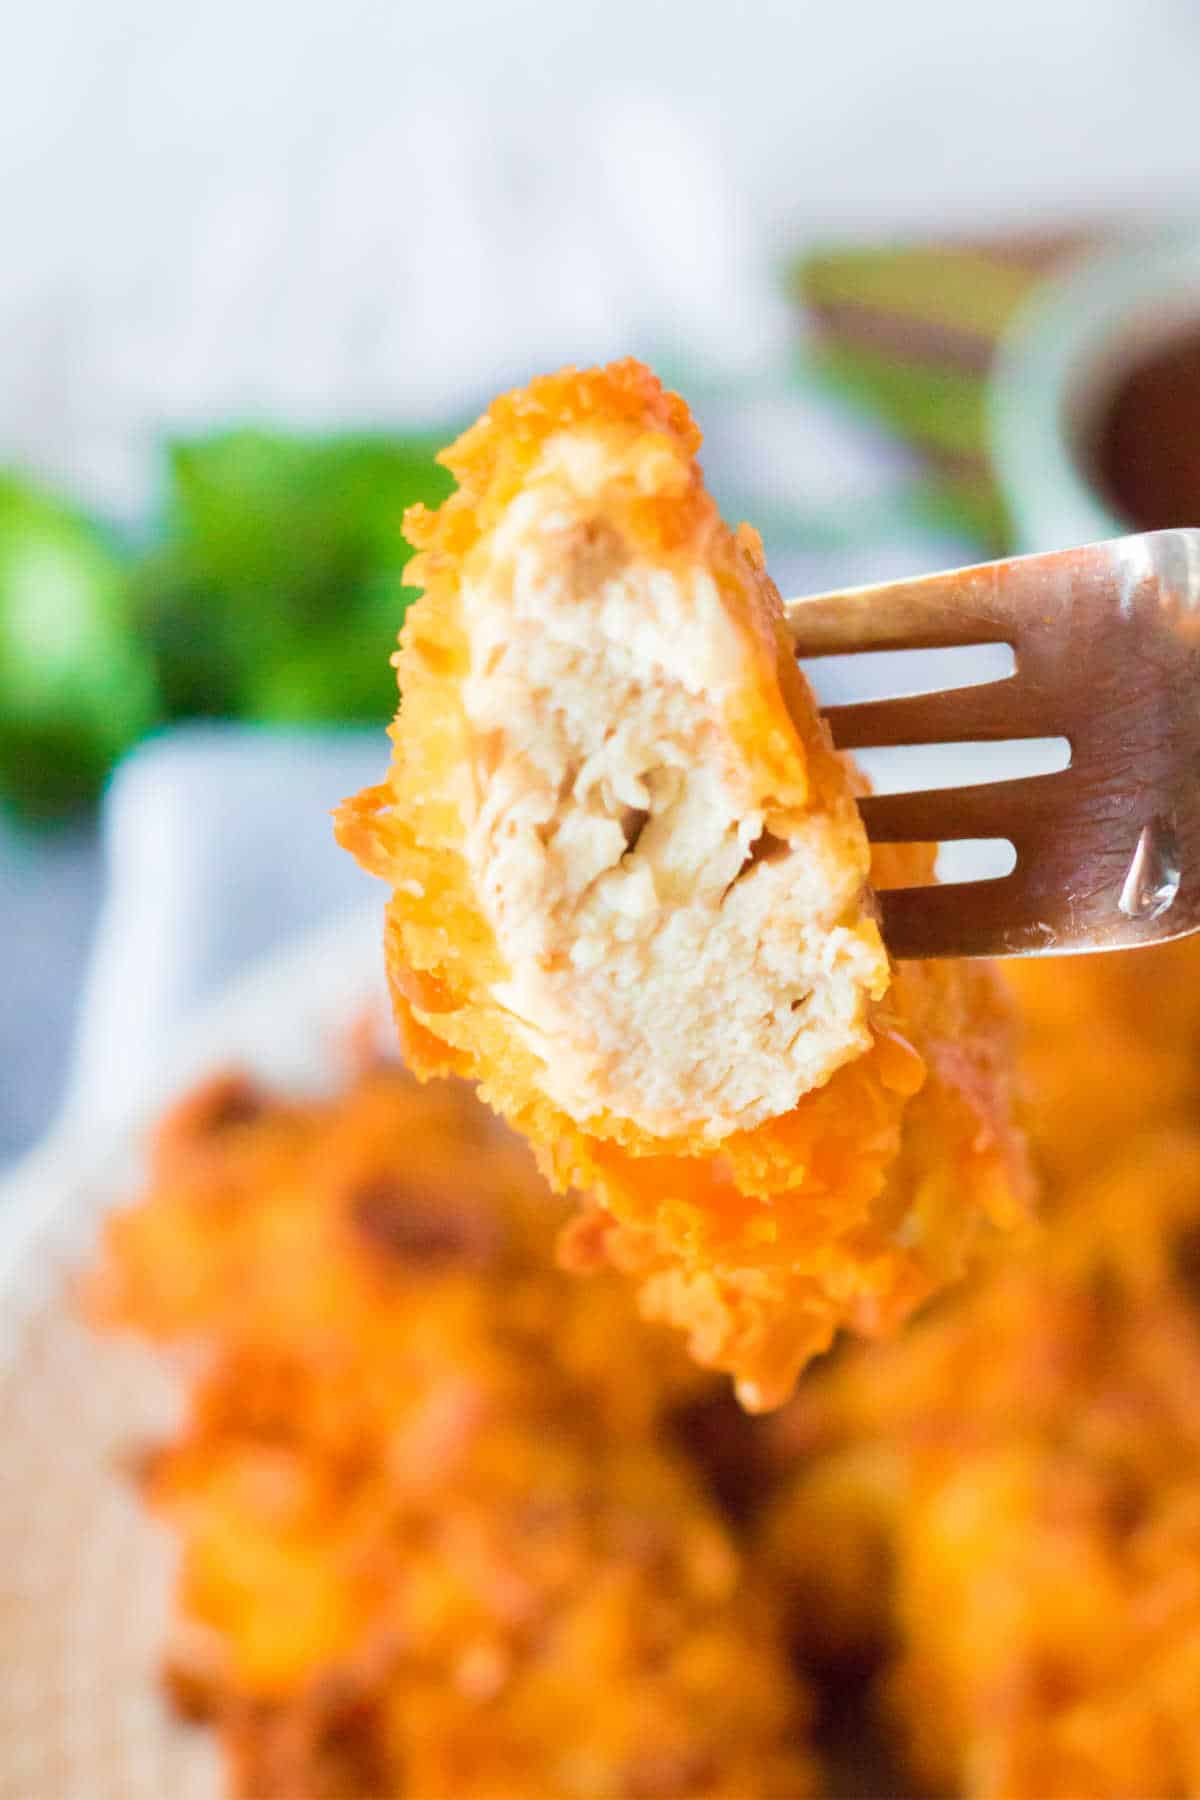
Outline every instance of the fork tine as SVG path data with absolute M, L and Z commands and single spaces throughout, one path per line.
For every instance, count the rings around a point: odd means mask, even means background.
M 845 653 L 1008 644 L 1017 672 L 1001 682 L 831 710 L 831 723 L 842 748 L 937 745 L 1053 736 L 1070 742 L 1069 768 L 990 784 L 868 797 L 861 803 L 868 836 L 877 843 L 1007 838 L 1018 850 L 1016 869 L 1001 879 L 886 892 L 882 902 L 888 945 L 901 956 L 1001 955 L 1109 949 L 1170 940 L 1200 927 L 1200 536 L 1200 528 L 1150 533 L 787 603 L 785 611 L 800 659 Z
M 869 586 L 788 601 L 785 605 L 787 622 L 799 656 L 812 657 L 870 649 L 874 651 L 938 648 L 1013 641 L 1012 623 L 999 573 L 1007 564 L 990 564 L 912 580 Z
M 1002 878 L 936 886 L 884 890 L 878 894 L 883 934 L 891 955 L 902 960 L 936 957 L 983 957 L 1045 950 L 1054 940 L 1044 924 L 1021 916 L 1022 884 L 1015 873 Z
M 1061 791 L 1053 792 L 1049 784 L 1062 780 L 1065 770 L 1054 773 L 962 787 L 865 796 L 858 801 L 870 840 L 881 843 L 923 843 L 967 839 L 1008 838 L 1016 842 L 1029 834 L 1031 828 L 1046 829 L 1048 804 L 1067 798 Z
M 910 696 L 831 706 L 823 710 L 837 746 L 844 749 L 1023 738 L 1057 734 L 1061 723 L 1062 700 L 1018 682 L 1016 675 L 994 682 Z

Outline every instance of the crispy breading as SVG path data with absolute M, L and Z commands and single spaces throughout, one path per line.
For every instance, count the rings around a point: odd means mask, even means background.
M 817 1459 L 770 1511 L 764 1531 L 763 1565 L 790 1600 L 796 1629 L 817 1655 L 892 1652 L 882 1689 L 886 1709 L 920 1779 L 976 1800 L 1064 1800 L 1200 1792 L 1200 1743 L 1192 1685 L 1200 1657 L 1200 1330 L 1195 1301 L 1170 1287 L 1144 1292 L 1028 1268 L 1006 1273 L 945 1320 L 916 1327 L 911 1341 L 863 1357 L 810 1440 Z
M 377 1068 L 333 1100 L 286 1100 L 237 1075 L 214 1079 L 165 1119 L 151 1151 L 149 1191 L 111 1222 L 85 1300 L 94 1320 L 188 1346 L 188 1415 L 175 1439 L 141 1460 L 142 1493 L 180 1536 L 176 1632 L 167 1663 L 168 1688 L 189 1715 L 209 1717 L 225 1742 L 234 1790 L 249 1800 L 365 1800 L 453 1793 L 569 1800 L 809 1795 L 814 1787 L 804 1691 L 787 1664 L 774 1612 L 688 1459 L 663 1433 L 664 1422 L 710 1387 L 670 1335 L 638 1319 L 627 1285 L 614 1276 L 577 1284 L 555 1270 L 550 1245 L 566 1209 L 537 1176 L 525 1147 L 507 1136 L 459 1084 L 420 1088 L 399 1069 Z
M 616 1277 L 602 1282 L 586 1307 L 552 1267 L 553 1244 L 571 1206 L 547 1190 L 525 1145 L 497 1125 L 461 1082 L 422 1087 L 398 1067 L 379 1065 L 333 1099 L 294 1099 L 266 1089 L 237 1072 L 212 1078 L 168 1113 L 154 1134 L 146 1196 L 107 1219 L 100 1254 L 82 1286 L 83 1307 L 99 1326 L 129 1328 L 168 1342 L 228 1343 L 250 1329 L 265 1343 L 312 1333 L 316 1322 L 336 1320 L 370 1373 L 369 1344 L 392 1374 L 399 1351 L 460 1309 L 448 1330 L 481 1333 L 501 1321 L 509 1331 L 526 1322 L 531 1366 L 541 1354 L 570 1371 L 591 1405 L 613 1422 L 644 1422 L 697 1391 L 704 1380 L 663 1331 L 642 1325 Z M 432 1286 L 437 1304 L 414 1314 L 413 1301 Z M 612 1358 L 612 1339 L 631 1345 L 627 1360 Z
M 1167 1118 L 1194 1117 L 1200 1108 L 1200 1009 L 1195 998 L 1200 962 L 1196 942 L 1187 938 L 1147 950 L 1063 959 L 1019 961 L 1006 965 L 1006 977 L 1018 1000 L 1022 1019 L 1023 1060 L 1031 1123 L 1051 1205 L 1060 1192 L 1067 1196 L 1077 1173 L 1102 1163 L 1134 1133 Z
M 420 552 L 410 574 L 426 591 L 409 609 L 396 665 L 403 697 L 388 780 L 340 809 L 339 839 L 393 888 L 385 927 L 387 964 L 404 1050 L 420 1074 L 463 1073 L 530 1140 L 555 1187 L 585 1189 L 607 1212 L 569 1233 L 564 1255 L 576 1267 L 604 1257 L 638 1276 L 646 1310 L 685 1329 L 697 1359 L 732 1372 L 748 1408 L 775 1406 L 840 1325 L 886 1331 L 965 1263 L 981 1239 L 1025 1215 L 1029 1189 L 1010 1115 L 1004 1027 L 990 976 L 958 969 L 890 975 L 875 921 L 854 773 L 833 751 L 801 674 L 755 534 L 723 525 L 694 459 L 700 436 L 684 405 L 638 363 L 545 378 L 501 400 L 443 456 L 460 488 L 434 515 L 417 508 L 405 524 Z
M 796 1470 L 762 1523 L 759 1555 L 769 1581 L 789 1605 L 795 1637 L 819 1660 L 883 1655 L 882 1702 L 919 1778 L 974 1800 L 1132 1800 L 1148 1794 L 1200 1795 L 1200 1733 L 1193 1704 L 1200 1640 L 1200 1093 L 1195 1051 L 1200 1020 L 1200 950 L 1194 945 L 1030 967 L 1016 974 L 1030 1018 L 1031 1126 L 1037 1152 L 1052 1173 L 1048 1227 L 1034 1250 L 948 1302 L 895 1343 L 853 1353 L 808 1387 L 774 1424 L 781 1460 Z
M 255 1349 L 219 1365 L 197 1399 L 189 1431 L 152 1471 L 149 1496 L 183 1536 L 180 1602 L 187 1619 L 209 1635 L 199 1670 L 214 1691 L 213 1709 L 247 1757 L 247 1732 L 277 1742 L 281 1719 L 321 1724 L 327 1695 L 372 1714 L 376 1794 L 544 1795 L 549 1800 L 598 1795 L 806 1795 L 813 1779 L 802 1752 L 806 1708 L 784 1657 L 772 1608 L 743 1571 L 741 1555 L 683 1461 L 642 1433 L 613 1435 L 587 1417 L 576 1391 L 549 1372 L 536 1398 L 476 1376 L 469 1347 L 441 1370 L 426 1364 L 426 1386 L 382 1443 L 345 1445 L 338 1459 L 314 1453 L 307 1421 L 355 1389 L 362 1372 L 342 1366 L 323 1395 L 327 1374 L 303 1358 L 281 1378 Z M 261 1405 L 253 1390 L 274 1375 L 279 1390 Z M 247 1796 L 263 1792 L 245 1775 Z

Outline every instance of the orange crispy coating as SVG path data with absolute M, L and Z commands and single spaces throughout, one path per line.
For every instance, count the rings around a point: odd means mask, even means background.
M 189 1433 L 154 1469 L 150 1495 L 183 1534 L 182 1609 L 209 1636 L 208 1678 L 222 1697 L 217 1707 L 244 1740 L 247 1701 L 265 1725 L 300 1711 L 321 1720 L 322 1693 L 333 1687 L 372 1704 L 381 1793 L 586 1796 L 604 1792 L 727 1796 L 808 1793 L 812 1781 L 799 1750 L 805 1711 L 782 1654 L 770 1606 L 744 1575 L 741 1556 L 681 1460 L 636 1431 L 616 1439 L 581 1418 L 578 1394 L 550 1378 L 518 1408 L 461 1354 L 445 1369 L 427 1367 L 428 1392 L 412 1398 L 392 1437 L 361 1460 L 316 1457 L 306 1435 L 311 1368 L 291 1369 L 273 1403 L 256 1399 L 266 1371 L 260 1353 L 219 1366 L 198 1399 Z
M 1138 1130 L 1160 1120 L 1194 1117 L 1200 1105 L 1200 1010 L 1194 998 L 1200 963 L 1194 942 L 1184 939 L 1146 951 L 1007 965 L 1008 980 L 1017 997 L 1023 1021 L 1023 1058 L 1038 1158 L 1045 1171 L 1051 1204 L 1059 1192 L 1069 1194 L 1077 1174 L 1106 1160 Z
M 152 1150 L 149 1192 L 111 1222 L 84 1300 L 96 1321 L 186 1343 L 199 1364 L 181 1434 L 144 1462 L 144 1494 L 181 1535 L 178 1624 L 169 1684 L 189 1712 L 211 1716 L 224 1738 L 236 1791 L 251 1800 L 451 1794 L 592 1800 L 597 1796 L 802 1796 L 812 1792 L 804 1696 L 784 1661 L 772 1609 L 685 1458 L 657 1435 L 661 1421 L 702 1387 L 671 1338 L 638 1320 L 624 1282 L 572 1283 L 555 1271 L 549 1248 L 565 1207 L 545 1190 L 526 1155 L 457 1084 L 421 1090 L 401 1070 L 377 1068 L 335 1101 L 287 1101 L 236 1075 L 211 1081 L 165 1119 Z
M 1014 972 L 1028 1010 L 1033 1141 L 1052 1174 L 1050 1227 L 1034 1250 L 916 1327 L 901 1343 L 857 1353 L 808 1390 L 776 1424 L 786 1456 L 808 1459 L 767 1514 L 759 1551 L 772 1585 L 789 1597 L 797 1635 L 820 1657 L 887 1653 L 882 1698 L 920 1779 L 976 1800 L 1131 1800 L 1148 1794 L 1200 1795 L 1200 1733 L 1193 1704 L 1200 1651 L 1200 1117 L 1196 1051 L 1200 950 L 1186 943 L 1162 950 L 1033 966 Z M 1097 1064 L 1097 1043 L 1116 1059 Z
M 410 607 L 396 664 L 403 700 L 388 781 L 346 803 L 337 817 L 340 842 L 393 886 L 385 930 L 386 962 L 404 1054 L 419 1075 L 464 1074 L 532 1144 L 553 1186 L 588 1191 L 605 1215 L 588 1212 L 564 1238 L 564 1262 L 579 1270 L 607 1260 L 638 1278 L 645 1312 L 681 1327 L 698 1362 L 733 1372 L 744 1404 L 757 1411 L 785 1400 L 802 1365 L 842 1327 L 887 1332 L 942 1283 L 957 1276 L 994 1227 L 1010 1229 L 1027 1214 L 1030 1187 L 1011 1113 L 1007 1023 L 991 975 L 962 969 L 908 970 L 874 1019 L 872 1046 L 784 1115 L 724 1137 L 716 1151 L 696 1134 L 664 1139 L 609 1111 L 580 1125 L 545 1096 L 537 1059 L 491 991 L 506 971 L 473 891 L 463 850 L 464 821 L 450 796 L 454 772 L 470 763 L 472 745 L 459 690 L 470 661 L 458 597 L 488 534 L 526 480 L 548 436 L 577 425 L 618 434 L 630 476 L 615 505 L 625 536 L 666 570 L 704 565 L 757 657 L 728 725 L 741 753 L 782 808 L 824 804 L 848 783 L 799 674 L 779 601 L 752 530 L 728 531 L 706 491 L 695 455 L 701 437 L 685 406 L 635 361 L 583 373 L 569 370 L 502 398 L 443 457 L 460 488 L 436 513 L 414 508 L 405 526 L 419 552 L 409 574 L 426 592 Z
M 333 1099 L 290 1099 L 235 1073 L 212 1078 L 165 1116 L 151 1146 L 147 1195 L 106 1221 L 100 1255 L 81 1288 L 84 1311 L 102 1328 L 129 1328 L 161 1341 L 194 1344 L 229 1343 L 248 1333 L 263 1344 L 310 1336 L 316 1327 L 343 1335 L 369 1379 L 374 1359 L 391 1369 L 406 1345 L 422 1344 L 412 1313 L 413 1296 L 435 1293 L 422 1329 L 448 1332 L 446 1353 L 469 1330 L 477 1335 L 510 1318 L 519 1301 L 529 1325 L 531 1366 L 543 1354 L 566 1367 L 594 1409 L 613 1424 L 648 1424 L 664 1407 L 697 1392 L 701 1379 L 665 1333 L 640 1324 L 618 1280 L 603 1281 L 586 1309 L 552 1266 L 552 1244 L 571 1208 L 545 1189 L 526 1147 L 496 1124 L 461 1083 L 420 1086 L 396 1066 L 378 1065 Z M 628 1365 L 612 1364 L 610 1341 L 634 1334 Z M 391 1376 L 371 1383 L 371 1392 L 387 1407 Z
M 634 1167 L 645 1180 L 640 1209 L 599 1186 L 611 1212 L 606 1220 L 588 1213 L 563 1233 L 562 1254 L 579 1269 L 613 1263 L 639 1277 L 643 1312 L 687 1329 L 689 1349 L 699 1364 L 745 1371 L 737 1386 L 742 1403 L 755 1412 L 787 1400 L 803 1362 L 827 1347 L 839 1323 L 867 1337 L 889 1336 L 931 1294 L 963 1274 L 986 1224 L 1015 1231 L 1025 1220 L 1029 1185 L 1022 1140 L 1012 1127 L 1009 1011 L 993 971 L 985 966 L 910 965 L 897 974 L 893 993 L 926 1056 L 926 1075 L 896 1131 L 879 1120 L 883 1105 L 867 1058 L 847 1067 L 776 1126 L 789 1129 L 803 1180 L 788 1190 L 754 1196 L 721 1161 L 647 1159 Z M 730 1268 L 713 1219 L 721 1217 L 713 1193 L 738 1214 L 740 1262 Z M 672 1211 L 665 1230 L 657 1222 L 668 1204 Z M 682 1240 L 692 1251 L 685 1261 L 675 1246 Z
M 813 1650 L 826 1655 L 892 1648 L 882 1697 L 912 1766 L 922 1781 L 982 1800 L 1066 1800 L 1200 1792 L 1200 1742 L 1192 1685 L 1200 1662 L 1200 1335 L 1194 1298 L 1171 1289 L 1126 1292 L 1029 1270 L 1002 1276 L 947 1322 L 918 1329 L 914 1342 L 857 1369 L 844 1418 L 835 1404 L 813 1437 L 825 1452 L 770 1513 L 761 1552 Z

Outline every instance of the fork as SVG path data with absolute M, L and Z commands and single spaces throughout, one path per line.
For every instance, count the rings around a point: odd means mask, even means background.
M 806 659 L 836 654 L 1008 644 L 1016 658 L 1011 675 L 972 686 L 828 707 L 825 713 L 838 749 L 951 744 L 1060 736 L 1070 744 L 1070 765 L 1056 772 L 960 787 L 867 796 L 861 803 L 869 838 L 876 843 L 942 843 L 968 839 L 1008 839 L 1018 855 L 1010 874 L 942 885 L 887 889 L 879 895 L 885 941 L 897 958 L 1008 956 L 1111 950 L 1166 941 L 1200 928 L 1200 528 L 1139 534 L 1056 553 L 1019 557 L 913 579 L 794 600 L 785 609 L 798 654 Z

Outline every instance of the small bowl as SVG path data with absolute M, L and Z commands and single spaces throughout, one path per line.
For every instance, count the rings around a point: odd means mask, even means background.
M 1188 231 L 1158 237 L 1086 259 L 1039 288 L 1005 335 L 995 361 L 989 392 L 989 445 L 993 468 L 1010 514 L 1016 549 L 1029 552 L 1055 549 L 1123 534 L 1134 528 L 1097 484 L 1089 469 L 1089 448 L 1116 388 L 1128 373 L 1163 344 L 1192 329 L 1200 334 L 1200 236 Z

